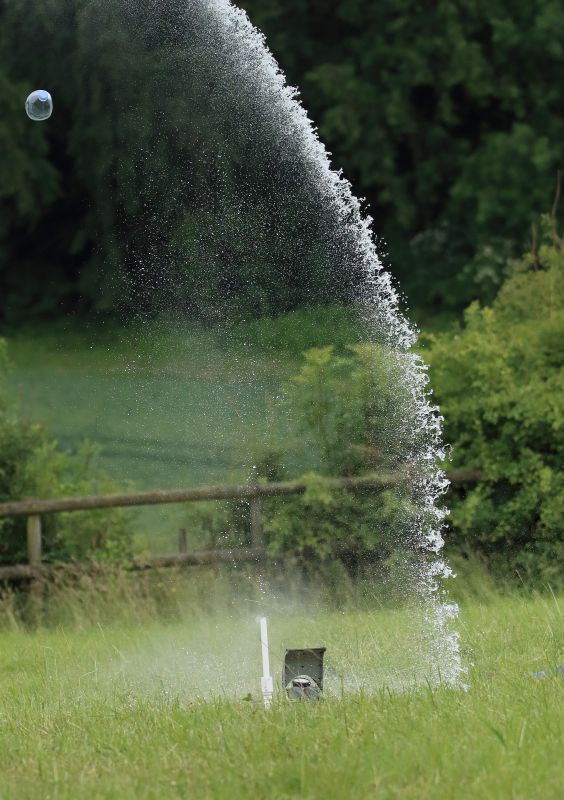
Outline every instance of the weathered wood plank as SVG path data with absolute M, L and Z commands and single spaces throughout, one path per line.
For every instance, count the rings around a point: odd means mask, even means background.
M 27 564 L 19 564 L 21 565 L 3 566 L 0 567 L 0 581 L 7 582 L 16 582 L 24 580 L 30 580 L 39 576 L 45 568 L 39 569 L 31 567 Z
M 307 486 L 306 482 L 297 481 L 293 482 L 275 482 L 267 484 L 233 485 L 171 490 L 163 490 L 124 494 L 60 498 L 48 500 L 28 500 L 0 503 L 0 516 L 26 516 L 37 514 L 98 509 L 103 508 L 151 505 L 192 502 L 211 500 L 244 499 L 300 494 L 305 492 Z M 329 488 L 342 488 L 350 490 L 371 489 L 376 490 L 399 484 L 405 480 L 405 476 L 399 473 L 353 478 L 326 479 Z
M 77 511 L 104 508 L 138 506 L 218 500 L 264 498 L 300 494 L 306 492 L 307 484 L 301 480 L 293 482 L 274 482 L 267 484 L 230 485 L 171 490 L 164 490 L 122 494 L 81 497 L 71 497 L 46 500 L 35 499 L 0 503 L 0 516 L 24 516 L 69 511 Z M 340 488 L 352 491 L 371 490 L 376 491 L 410 482 L 406 472 L 398 472 L 371 476 L 327 479 L 325 484 L 330 488 Z M 480 479 L 480 472 L 456 470 L 446 475 L 454 483 L 471 483 Z
M 250 501 L 250 529 L 252 546 L 256 548 L 261 548 L 263 545 L 262 505 L 260 497 L 253 497 Z
M 123 569 L 136 571 L 157 568 L 191 566 L 201 566 L 219 563 L 231 564 L 249 562 L 261 562 L 266 556 L 263 548 L 246 548 L 207 550 L 144 558 L 135 558 L 123 565 Z M 87 572 L 90 565 L 73 563 L 69 565 L 61 564 L 43 564 L 34 568 L 28 564 L 8 566 L 0 566 L 0 582 L 13 582 L 51 576 L 56 573 L 63 573 L 70 569 L 75 575 L 78 568 Z
M 142 569 L 178 566 L 196 566 L 209 565 L 217 563 L 226 563 L 257 562 L 265 559 L 265 551 L 261 548 L 239 548 L 237 549 L 222 549 L 176 554 L 166 556 L 152 557 L 145 559 L 134 559 L 130 566 L 134 569 Z

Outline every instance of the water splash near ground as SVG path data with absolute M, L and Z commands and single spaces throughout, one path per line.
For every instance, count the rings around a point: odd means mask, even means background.
M 450 571 L 440 555 L 445 511 L 440 502 L 448 483 L 439 466 L 444 457 L 440 415 L 429 394 L 426 366 L 412 349 L 418 334 L 400 310 L 399 295 L 382 263 L 370 220 L 342 174 L 332 169 L 328 154 L 299 99 L 298 91 L 288 86 L 265 41 L 244 13 L 227 0 L 101 0 L 77 6 L 77 44 L 86 52 L 81 103 L 103 95 L 108 128 L 118 142 L 121 135 L 128 144 L 117 163 L 108 165 L 107 219 L 122 226 L 120 270 L 109 259 L 99 280 L 113 287 L 114 305 L 137 318 L 142 326 L 123 328 L 142 355 L 130 361 L 132 377 L 140 377 L 129 397 L 133 408 L 153 391 L 144 373 L 153 358 L 157 371 L 159 355 L 142 346 L 155 329 L 145 323 L 160 311 L 180 340 L 187 320 L 198 319 L 228 341 L 232 330 L 226 318 L 231 305 L 236 305 L 239 322 L 312 304 L 312 298 L 355 305 L 363 338 L 388 354 L 381 375 L 395 386 L 395 402 L 383 433 L 388 469 L 401 468 L 408 476 L 407 486 L 397 492 L 410 508 L 396 519 L 393 534 L 398 552 L 389 596 L 403 593 L 412 610 L 412 639 L 406 671 L 457 686 L 462 670 L 454 622 L 458 611 L 445 595 L 441 584 Z M 238 374 L 235 356 L 231 373 L 212 399 L 227 412 L 239 392 L 260 370 L 259 358 L 250 356 Z M 242 401 L 236 410 L 249 452 L 248 473 L 256 440 L 266 438 Z M 261 593 L 282 619 L 286 608 L 275 583 L 262 576 Z M 169 402 L 178 405 L 181 419 L 191 399 L 175 389 L 175 376 L 169 375 Z M 377 666 L 362 668 L 364 678 L 352 682 L 359 687 L 378 684 Z M 114 93 L 104 97 L 105 85 L 95 83 L 102 64 L 113 81 Z M 112 207 L 114 184 L 129 188 L 126 201 Z M 165 401 L 161 397 L 147 406 L 145 418 L 158 416 Z M 208 424 L 209 403 L 204 394 L 198 409 L 203 424 Z M 217 433 L 218 450 L 228 453 L 228 436 Z M 208 365 L 204 364 L 196 377 L 200 384 Z M 145 441 L 148 463 L 153 457 L 149 441 Z M 92 140 L 89 147 L 105 147 L 104 142 Z M 178 428 L 170 433 L 171 442 L 181 435 Z M 78 132 L 73 146 L 83 148 Z
M 416 331 L 400 311 L 398 294 L 380 260 L 372 231 L 372 218 L 362 214 L 360 203 L 352 193 L 350 183 L 331 167 L 328 154 L 298 98 L 296 91 L 287 85 L 284 76 L 268 49 L 264 37 L 253 28 L 246 15 L 227 0 L 217 0 L 206 4 L 216 19 L 222 36 L 222 46 L 237 53 L 237 60 L 242 66 L 240 79 L 249 81 L 270 109 L 273 128 L 284 139 L 291 139 L 301 152 L 300 162 L 318 187 L 323 200 L 332 204 L 335 211 L 335 224 L 347 233 L 356 267 L 361 266 L 364 279 L 357 288 L 357 300 L 363 309 L 368 335 L 392 348 L 400 366 L 398 381 L 406 387 L 409 400 L 398 412 L 407 424 L 403 430 L 412 495 L 420 510 L 413 521 L 412 546 L 425 554 L 417 566 L 416 583 L 423 608 L 425 622 L 429 629 L 430 657 L 435 666 L 435 677 L 454 686 L 460 681 L 462 671 L 457 632 L 451 627 L 458 614 L 458 607 L 446 598 L 441 580 L 452 575 L 448 565 L 438 555 L 444 543 L 441 532 L 445 511 L 439 500 L 449 484 L 438 465 L 445 457 L 441 435 L 442 419 L 429 394 L 426 366 L 411 349 L 416 340 Z
M 444 542 L 441 533 L 445 512 L 440 502 L 448 483 L 439 466 L 445 455 L 441 435 L 442 419 L 429 394 L 426 366 L 412 349 L 418 333 L 401 312 L 398 292 L 380 260 L 370 217 L 364 213 L 345 176 L 331 168 L 329 155 L 300 101 L 298 92 L 286 83 L 285 77 L 266 45 L 265 38 L 251 24 L 246 14 L 227 0 L 193 0 L 187 3 L 167 3 L 145 0 L 131 9 L 135 23 L 148 38 L 154 29 L 165 30 L 158 46 L 185 48 L 188 54 L 175 77 L 188 87 L 186 114 L 197 114 L 223 131 L 216 141 L 191 148 L 202 160 L 193 159 L 188 170 L 195 181 L 197 173 L 220 176 L 219 188 L 211 189 L 215 206 L 202 197 L 195 204 L 212 224 L 217 207 L 221 220 L 214 238 L 199 227 L 179 262 L 172 266 L 177 253 L 162 261 L 162 284 L 173 283 L 200 258 L 215 270 L 226 249 L 233 254 L 224 267 L 252 298 L 252 282 L 261 283 L 261 276 L 240 266 L 255 257 L 279 259 L 281 286 L 303 281 L 303 303 L 316 285 L 325 284 L 328 292 L 356 305 L 365 340 L 381 346 L 390 354 L 388 374 L 396 387 L 395 414 L 387 437 L 394 442 L 395 456 L 391 463 L 408 473 L 410 513 L 399 523 L 395 535 L 404 560 L 396 575 L 403 575 L 407 600 L 417 599 L 421 635 L 417 643 L 420 674 L 456 686 L 462 673 L 457 634 L 453 626 L 459 609 L 447 599 L 441 582 L 452 573 L 439 554 Z M 148 287 L 145 280 L 130 280 L 129 291 L 142 298 Z M 238 164 L 233 175 L 234 152 L 244 153 L 253 170 Z M 176 202 L 181 204 L 189 187 L 175 187 Z M 201 305 L 211 309 L 220 298 L 201 299 Z M 138 262 L 144 268 L 148 263 L 147 253 Z M 221 311 L 216 312 L 217 325 L 221 328 Z M 165 228 L 170 222 L 161 218 L 158 224 Z

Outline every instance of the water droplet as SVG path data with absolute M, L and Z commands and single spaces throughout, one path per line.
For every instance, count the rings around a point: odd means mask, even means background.
M 53 102 L 50 93 L 45 90 L 34 90 L 28 97 L 25 104 L 25 109 L 28 117 L 34 121 L 43 121 L 47 119 L 51 116 L 53 109 Z

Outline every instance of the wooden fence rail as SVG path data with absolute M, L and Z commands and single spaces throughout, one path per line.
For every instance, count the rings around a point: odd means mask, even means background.
M 235 499 L 247 500 L 305 493 L 307 482 L 296 481 L 294 482 L 275 482 L 264 484 L 227 485 L 184 489 L 151 491 L 135 493 L 49 499 L 30 499 L 0 503 L 0 517 L 11 516 L 25 516 L 116 507 L 141 506 L 164 504 Z M 349 478 L 327 479 L 326 484 L 329 488 L 360 489 L 381 489 L 400 484 L 406 480 L 404 475 L 399 473 L 386 475 Z
M 41 515 L 62 512 L 74 512 L 94 509 L 224 500 L 241 500 L 249 502 L 251 547 L 225 551 L 218 550 L 187 553 L 186 548 L 186 533 L 181 531 L 179 539 L 179 554 L 154 558 L 141 562 L 136 566 L 167 566 L 173 564 L 199 564 L 229 561 L 257 560 L 264 552 L 262 517 L 262 499 L 302 494 L 307 490 L 307 483 L 303 481 L 292 482 L 252 483 L 241 485 L 228 485 L 93 496 L 50 499 L 30 499 L 0 503 L 0 517 L 15 516 L 27 516 L 27 546 L 28 564 L 0 567 L 0 581 L 32 577 L 41 570 L 42 552 Z M 328 488 L 352 491 L 369 491 L 376 492 L 409 482 L 409 473 L 401 472 L 357 477 L 325 479 L 325 484 Z M 454 484 L 474 483 L 480 478 L 479 473 L 459 470 L 448 473 L 449 481 Z

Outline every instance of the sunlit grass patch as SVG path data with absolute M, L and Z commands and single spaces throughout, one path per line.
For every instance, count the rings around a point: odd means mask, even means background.
M 30 631 L 20 628 L 0 635 L 0 763 L 3 797 L 63 797 L 325 798 L 374 797 L 423 798 L 558 798 L 564 777 L 561 757 L 563 676 L 553 669 L 564 660 L 561 600 L 548 594 L 533 597 L 515 596 L 464 603 L 460 623 L 469 690 L 429 684 L 393 686 L 384 680 L 369 693 L 346 687 L 321 703 L 289 703 L 279 695 L 271 712 L 262 710 L 258 688 L 260 661 L 257 630 L 252 614 L 233 616 L 187 613 L 186 618 L 165 624 L 148 616 L 143 624 L 88 625 Z M 345 652 L 351 665 L 385 658 L 400 667 L 410 627 L 402 611 L 366 610 L 358 612 L 282 618 L 272 622 L 273 668 L 285 644 L 326 644 L 334 662 Z M 242 685 L 223 692 L 221 684 L 245 673 L 254 698 L 248 699 Z M 194 675 L 207 674 L 212 684 L 206 701 L 194 691 Z M 532 676 L 545 669 L 547 678 Z

